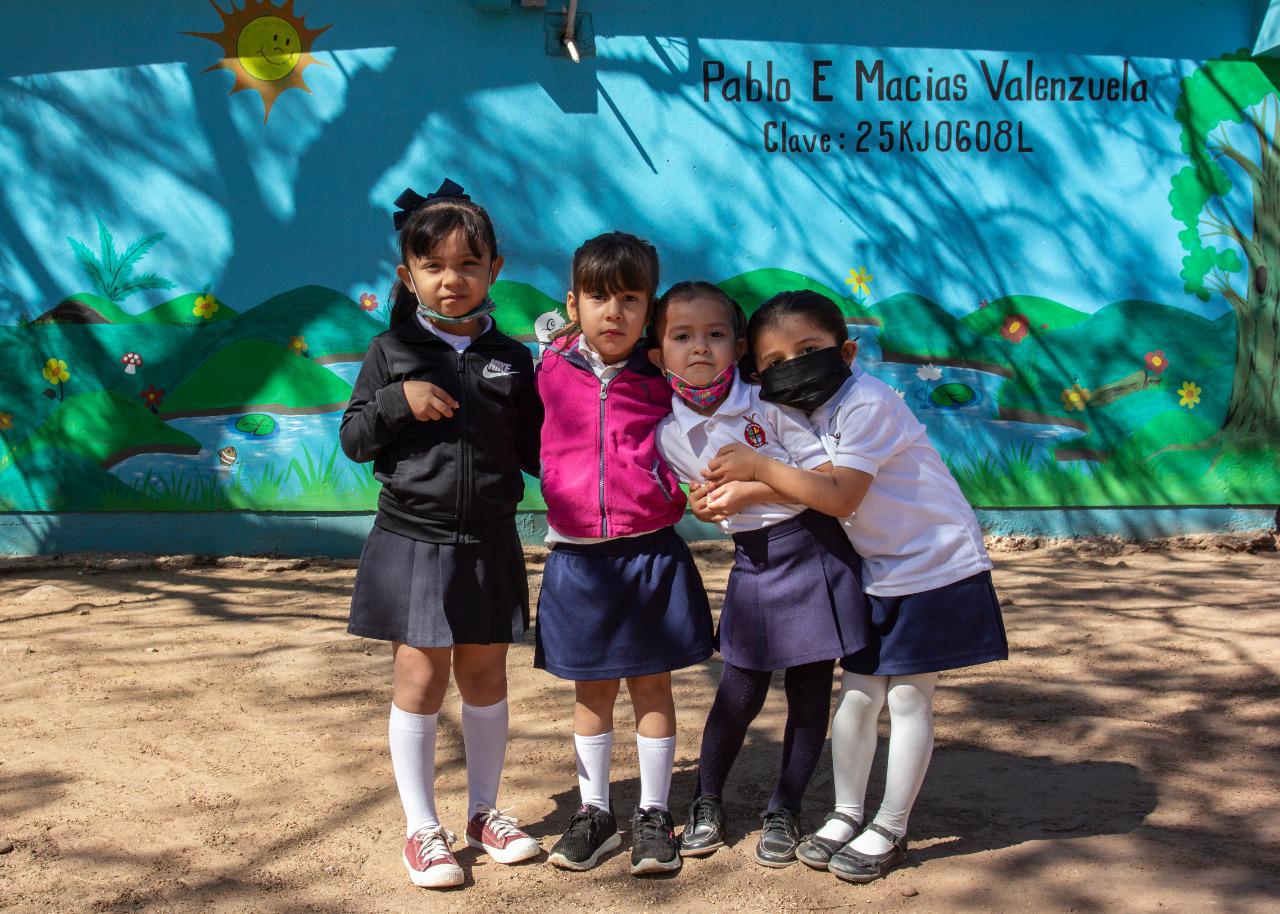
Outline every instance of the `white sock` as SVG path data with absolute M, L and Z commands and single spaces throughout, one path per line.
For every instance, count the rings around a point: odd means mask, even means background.
M 845 671 L 842 675 L 841 689 L 831 726 L 832 760 L 836 810 L 860 822 L 865 819 L 864 803 L 868 780 L 876 749 L 878 719 L 885 702 L 889 678 L 855 674 Z M 849 842 L 857 834 L 853 827 L 839 820 L 830 820 L 815 833 L 819 836 L 838 842 Z
M 612 730 L 602 734 L 589 736 L 574 734 L 575 751 L 579 783 L 582 803 L 592 805 L 607 811 L 609 807 L 609 781 L 613 736 Z
M 636 734 L 637 750 L 640 773 L 640 795 L 639 806 L 645 809 L 656 808 L 668 811 L 668 799 L 673 770 L 676 747 L 676 737 L 651 738 Z
M 887 700 L 890 711 L 890 736 L 885 791 L 875 822 L 896 835 L 905 835 L 911 810 L 923 782 L 931 758 L 934 740 L 933 695 L 938 676 L 935 672 L 910 676 L 890 677 Z M 892 845 L 877 833 L 864 831 L 853 844 L 854 850 L 864 854 L 879 854 L 887 852 Z
M 402 710 L 393 704 L 390 713 L 388 736 L 395 780 L 406 818 L 406 838 L 422 828 L 439 825 L 434 796 L 435 751 L 437 714 L 414 714 Z
M 504 698 L 495 704 L 479 707 L 462 703 L 461 722 L 466 758 L 469 798 L 468 817 L 475 813 L 479 805 L 497 809 L 497 795 L 504 763 L 508 737 L 508 701 Z

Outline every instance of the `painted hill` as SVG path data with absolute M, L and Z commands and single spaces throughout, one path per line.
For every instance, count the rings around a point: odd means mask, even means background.
M 1087 319 L 1089 314 L 1042 297 L 1027 295 L 1010 295 L 990 300 L 987 307 L 978 309 L 962 318 L 960 322 L 968 329 L 986 336 L 999 337 L 1006 318 L 1020 313 L 1028 320 L 1030 334 L 1034 335 L 1066 329 Z
M 51 416 L 7 456 L 15 461 L 49 448 L 75 454 L 106 468 L 135 453 L 150 452 L 177 453 L 197 453 L 200 445 L 194 438 L 167 425 L 142 405 L 113 390 L 97 390 L 70 396 L 58 404 Z
M 374 336 L 387 328 L 361 310 L 357 304 L 345 295 L 323 286 L 309 285 L 279 294 L 240 314 L 229 327 L 227 340 L 252 338 L 277 342 L 283 347 L 295 336 L 303 336 L 310 357 L 326 361 L 352 361 L 360 359 Z
M 795 271 L 773 268 L 762 268 L 732 277 L 717 284 L 723 291 L 740 304 L 749 316 L 765 301 L 780 292 L 800 290 L 815 291 L 833 300 L 851 322 L 874 322 L 874 318 L 865 308 L 826 285 Z
M 196 300 L 210 293 L 197 293 L 193 292 L 178 296 L 134 317 L 133 321 L 137 323 L 200 324 L 211 323 L 229 320 L 237 316 L 238 312 L 214 295 L 217 308 L 207 319 L 195 313 Z
M 237 312 L 219 300 L 219 309 L 206 319 L 194 314 L 195 300 L 204 293 L 189 293 L 169 300 L 147 311 L 133 314 L 106 298 L 92 293 L 82 292 L 70 296 L 34 320 L 38 323 L 97 324 L 146 324 L 150 323 L 197 324 L 225 321 L 235 316 Z
M 931 361 L 985 368 L 1006 374 L 1011 373 L 1012 363 L 1004 339 L 994 341 L 970 329 L 939 305 L 927 298 L 910 293 L 899 293 L 877 302 L 868 312 L 883 327 L 878 337 L 886 359 L 905 358 L 912 361 Z
M 495 315 L 498 325 L 505 334 L 533 338 L 533 321 L 546 311 L 558 311 L 564 314 L 564 304 L 543 293 L 534 286 L 520 282 L 500 280 L 493 284 L 490 294 L 497 308 Z
M 351 386 L 311 359 L 301 356 L 282 346 L 261 340 L 242 340 L 221 349 L 201 365 L 163 401 L 161 415 L 167 419 L 183 416 L 212 415 L 254 410 L 287 413 L 327 412 L 343 408 L 351 396 Z

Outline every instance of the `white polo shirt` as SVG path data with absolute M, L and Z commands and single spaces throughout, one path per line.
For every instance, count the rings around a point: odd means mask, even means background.
M 746 443 L 765 456 L 805 469 L 811 469 L 829 462 L 828 454 L 801 414 L 793 413 L 759 399 L 759 388 L 738 377 L 728 395 L 711 415 L 704 416 L 691 409 L 681 397 L 673 395 L 673 412 L 658 425 L 657 444 L 661 454 L 684 482 L 704 483 L 702 472 L 721 448 L 732 443 Z M 805 510 L 802 505 L 765 503 L 753 505 L 721 522 L 720 526 L 728 533 L 756 530 L 791 518 Z
M 976 516 L 943 461 L 928 439 L 926 429 L 892 388 L 854 365 L 853 374 L 837 393 L 808 417 L 834 466 L 856 469 L 875 477 L 858 510 L 843 521 L 847 536 L 864 561 L 863 581 L 865 592 L 879 596 L 899 596 L 918 593 L 950 584 L 992 567 Z M 788 410 L 794 417 L 804 414 Z

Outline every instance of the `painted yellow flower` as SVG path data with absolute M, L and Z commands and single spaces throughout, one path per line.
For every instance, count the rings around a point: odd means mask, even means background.
M 1067 411 L 1084 411 L 1091 396 L 1090 390 L 1077 383 L 1061 392 L 1061 399 Z
M 304 337 L 300 336 L 292 336 L 289 341 L 288 348 L 292 351 L 300 355 L 304 354 L 309 349 Z
M 0 431 L 6 431 L 12 429 L 13 425 L 12 420 L 12 415 L 4 412 L 0 412 Z
M 869 285 L 874 278 L 872 274 L 868 273 L 866 267 L 860 267 L 855 270 L 851 269 L 848 276 L 845 280 L 846 284 L 850 284 L 852 291 L 856 294 L 869 294 Z
M 1182 385 L 1177 392 L 1179 396 L 1179 405 L 1190 409 L 1194 409 L 1196 405 L 1200 403 L 1202 388 L 1191 381 L 1184 381 Z
M 45 364 L 42 371 L 43 376 L 48 383 L 53 384 L 65 383 L 70 377 L 65 360 L 50 357 Z
M 206 320 L 210 319 L 219 308 L 219 304 L 215 296 L 211 294 L 197 296 L 192 310 L 192 314 Z

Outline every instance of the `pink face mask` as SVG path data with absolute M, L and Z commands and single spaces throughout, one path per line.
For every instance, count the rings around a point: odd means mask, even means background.
M 735 364 L 731 362 L 706 386 L 693 386 L 672 372 L 667 371 L 667 379 L 674 392 L 691 405 L 698 408 L 706 408 L 718 404 L 729 392 L 735 377 Z

